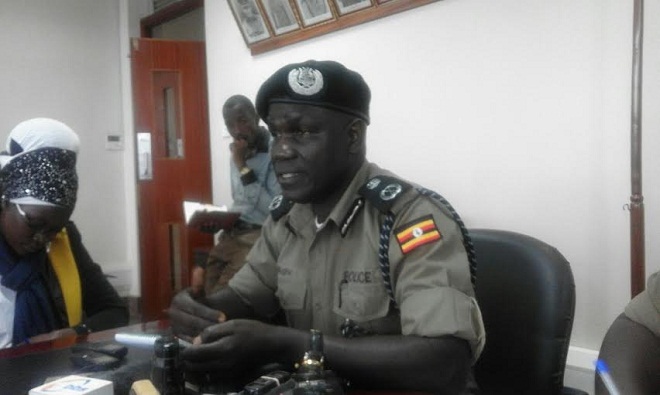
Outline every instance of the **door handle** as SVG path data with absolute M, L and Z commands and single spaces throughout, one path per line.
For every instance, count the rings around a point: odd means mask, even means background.
M 149 132 L 137 132 L 137 144 L 138 178 L 140 180 L 153 180 L 153 160 L 152 156 L 151 133 Z

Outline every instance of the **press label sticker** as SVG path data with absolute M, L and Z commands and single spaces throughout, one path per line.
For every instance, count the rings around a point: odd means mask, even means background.
M 71 375 L 53 381 L 32 389 L 29 391 L 29 395 L 113 395 L 113 383 L 109 381 L 87 377 Z

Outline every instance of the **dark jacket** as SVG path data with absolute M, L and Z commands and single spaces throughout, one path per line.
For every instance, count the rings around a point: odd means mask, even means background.
M 82 321 L 91 331 L 98 331 L 128 325 L 129 314 L 127 306 L 110 283 L 99 265 L 93 261 L 83 244 L 80 233 L 74 223 L 70 221 L 66 226 L 71 248 L 78 270 L 81 282 L 83 316 Z M 49 264 L 44 274 L 62 328 L 68 327 L 65 305 L 61 289 L 55 273 Z

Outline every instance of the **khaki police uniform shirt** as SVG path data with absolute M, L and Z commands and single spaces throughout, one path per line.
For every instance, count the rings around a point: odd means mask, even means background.
M 389 244 L 390 267 L 397 308 L 392 308 L 379 268 L 378 251 L 382 214 L 367 201 L 362 209 L 355 214 L 343 237 L 339 229 L 351 214 L 361 186 L 377 175 L 393 175 L 373 164 L 365 163 L 331 213 L 324 227 L 318 232 L 310 205 L 295 204 L 288 213 L 276 221 L 270 216 L 264 224 L 262 235 L 248 255 L 246 264 L 230 281 L 229 286 L 259 313 L 265 316 L 273 316 L 280 307 L 284 309 L 290 326 L 299 329 L 317 329 L 327 334 L 338 335 L 345 319 L 351 319 L 363 329 L 374 334 L 400 334 L 432 337 L 450 335 L 467 340 L 472 347 L 474 361 L 479 356 L 485 341 L 484 327 L 471 284 L 468 261 L 459 228 L 439 202 L 421 195 L 413 188 L 398 196 L 391 211 L 397 214 Z M 397 232 L 429 215 L 433 218 L 441 239 L 419 246 L 404 254 L 396 236 Z

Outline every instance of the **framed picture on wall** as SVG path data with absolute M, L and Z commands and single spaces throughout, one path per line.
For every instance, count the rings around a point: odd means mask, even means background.
M 269 38 L 270 34 L 266 26 L 265 21 L 255 1 L 256 0 L 229 0 L 232 11 L 247 44 L 250 44 Z
M 342 15 L 372 6 L 371 0 L 334 0 L 336 4 L 338 11 Z
M 333 16 L 328 0 L 296 0 L 296 3 L 300 12 L 300 15 L 303 22 L 304 26 L 308 26 L 328 20 L 333 18 Z
M 268 17 L 270 24 L 275 35 L 286 33 L 300 28 L 299 24 L 288 0 L 261 0 L 264 9 Z

